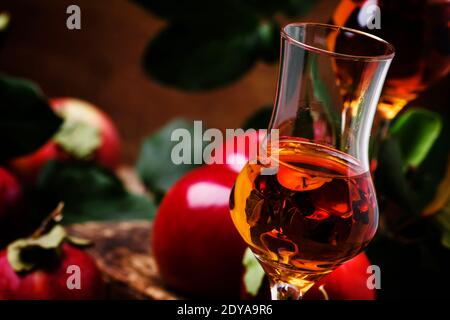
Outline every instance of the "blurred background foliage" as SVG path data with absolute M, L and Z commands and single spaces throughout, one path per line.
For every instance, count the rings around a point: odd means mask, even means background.
M 143 58 L 144 68 L 149 76 L 165 84 L 184 90 L 204 90 L 213 89 L 239 79 L 259 60 L 272 63 L 278 59 L 279 51 L 279 29 L 284 17 L 299 17 L 313 6 L 314 1 L 308 0 L 290 0 L 268 1 L 242 0 L 220 1 L 192 0 L 175 1 L 135 0 L 151 13 L 168 20 L 167 26 L 150 41 Z M 220 9 L 220 15 L 216 14 Z

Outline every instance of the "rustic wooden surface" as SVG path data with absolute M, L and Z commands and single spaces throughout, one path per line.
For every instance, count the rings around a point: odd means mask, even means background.
M 84 224 L 73 225 L 69 229 L 70 233 L 93 241 L 95 245 L 87 249 L 89 253 L 93 256 L 104 275 L 109 287 L 110 297 L 113 299 L 155 299 L 162 300 L 183 299 L 180 295 L 167 289 L 159 275 L 155 261 L 151 253 L 150 242 L 151 223 L 146 221 L 132 221 L 128 222 L 92 222 Z

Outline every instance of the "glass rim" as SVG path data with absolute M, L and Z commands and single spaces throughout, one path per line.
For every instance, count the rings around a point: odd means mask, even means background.
M 344 59 L 366 61 L 375 61 L 392 60 L 395 55 L 395 50 L 394 46 L 385 40 L 381 38 L 366 32 L 350 28 L 328 24 L 323 23 L 303 22 L 297 22 L 284 25 L 281 29 L 281 37 L 294 44 L 307 50 L 319 53 L 337 58 Z M 306 43 L 293 38 L 286 30 L 289 27 L 304 27 L 306 26 L 316 26 L 324 28 L 332 29 L 336 31 L 344 31 L 349 32 L 371 38 L 385 45 L 388 49 L 388 53 L 379 55 L 354 55 L 341 53 L 324 49 L 314 46 L 310 45 Z

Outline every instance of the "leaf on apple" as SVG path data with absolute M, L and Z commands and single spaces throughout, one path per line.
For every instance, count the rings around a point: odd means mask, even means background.
M 128 220 L 143 219 L 148 220 L 153 218 L 156 208 L 152 200 L 148 197 L 131 193 L 127 191 L 120 180 L 109 170 L 91 163 L 65 163 L 56 161 L 52 161 L 45 166 L 38 180 L 38 190 L 42 198 L 51 203 L 64 201 L 65 206 L 63 223 L 79 223 L 88 221 L 113 220 Z
M 67 236 L 65 229 L 59 225 L 55 225 L 48 233 L 36 238 L 19 239 L 10 244 L 7 249 L 7 258 L 12 268 L 17 272 L 23 272 L 33 270 L 39 263 L 39 255 L 43 256 L 43 251 L 53 251 L 54 254 L 57 254 L 56 250 L 62 245 Z
M 262 284 L 264 279 L 265 273 L 263 269 L 252 252 L 248 247 L 244 253 L 243 264 L 245 268 L 244 279 L 244 283 L 246 291 L 253 296 L 257 295 Z
M 55 135 L 53 139 L 57 144 L 69 154 L 80 160 L 87 160 L 91 158 L 96 150 L 101 146 L 101 137 L 100 130 L 84 122 L 65 120 L 60 129 Z
M 0 74 L 0 106 L 2 115 L 0 118 L 0 135 L 2 138 L 2 147 L 0 150 L 0 160 L 7 160 L 17 156 L 28 154 L 36 150 L 51 138 L 61 125 L 62 119 L 55 114 L 50 107 L 46 98 L 41 92 L 36 85 L 29 81 Z
M 67 241 L 69 242 L 73 245 L 77 247 L 88 247 L 92 245 L 92 241 L 91 241 L 88 239 L 86 239 L 78 237 L 71 235 L 67 235 Z

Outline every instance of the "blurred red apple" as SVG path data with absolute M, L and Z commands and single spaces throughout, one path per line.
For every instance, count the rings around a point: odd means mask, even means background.
M 103 166 L 113 169 L 120 163 L 121 153 L 120 140 L 118 132 L 112 120 L 103 112 L 95 106 L 87 102 L 73 98 L 55 98 L 50 100 L 50 104 L 54 111 L 61 116 L 64 120 L 63 124 L 56 135 L 47 143 L 39 149 L 31 154 L 17 158 L 10 162 L 10 168 L 22 179 L 26 181 L 34 181 L 43 166 L 49 161 L 54 159 L 65 160 L 72 158 L 93 161 Z
M 24 273 L 16 273 L 9 263 L 6 250 L 0 251 L 0 300 L 83 300 L 100 299 L 105 298 L 105 292 L 104 283 L 95 263 L 89 255 L 81 250 L 66 243 L 61 246 L 60 260 L 56 265 L 46 269 L 37 269 Z M 67 284 L 68 279 L 71 275 L 69 266 L 77 266 L 80 271 L 80 289 L 72 288 L 70 290 Z
M 152 238 L 152 249 L 161 275 L 167 284 L 178 290 L 190 295 L 212 298 L 222 298 L 239 297 L 240 291 L 241 276 L 243 268 L 241 263 L 246 246 L 234 226 L 229 213 L 229 196 L 237 174 L 223 165 L 208 165 L 193 170 L 180 179 L 170 190 L 164 198 L 159 208 L 154 222 Z
M 209 161 L 213 163 L 223 164 L 233 171 L 239 173 L 245 165 L 250 159 L 255 160 L 262 143 L 266 135 L 264 131 L 258 130 L 259 131 L 252 130 L 245 134 L 241 134 L 228 139 L 217 148 Z
M 365 253 L 361 253 L 345 263 L 328 275 L 319 281 L 306 293 L 305 298 L 307 300 L 324 300 L 326 294 L 330 300 L 376 300 L 376 289 L 369 289 L 367 285 L 367 280 L 371 274 L 367 273 L 367 269 L 371 264 Z M 318 289 L 322 286 L 322 290 Z
M 22 213 L 23 209 L 22 202 L 22 192 L 21 187 L 15 177 L 5 169 L 0 167 L 0 247 L 6 243 L 4 242 L 11 240 L 11 237 L 18 226 L 21 218 L 23 218 Z
M 304 299 L 309 300 L 376 300 L 376 290 L 367 288 L 367 280 L 371 274 L 367 274 L 367 269 L 371 264 L 365 253 L 361 253 L 337 268 L 331 273 L 320 280 L 306 293 Z M 266 300 L 270 299 L 270 291 L 268 279 L 265 277 L 256 297 L 250 295 L 246 290 L 243 283 L 241 294 L 241 298 L 246 299 L 255 299 Z

